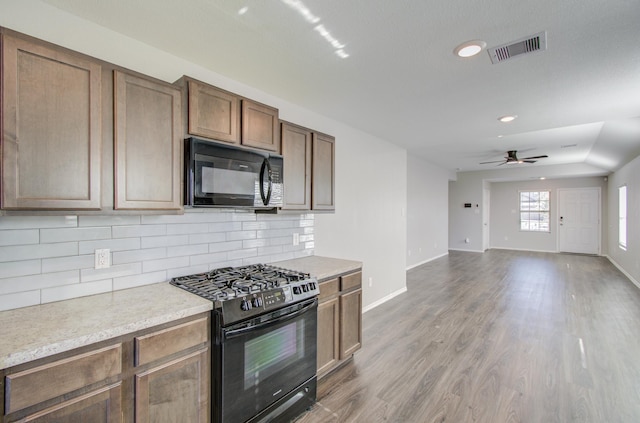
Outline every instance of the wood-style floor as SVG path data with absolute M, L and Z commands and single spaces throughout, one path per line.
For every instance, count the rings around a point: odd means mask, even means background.
M 410 270 L 407 275 L 407 292 L 363 315 L 363 347 L 350 362 L 321 381 L 319 385 L 318 403 L 296 423 L 359 422 L 471 422 L 490 423 L 513 422 L 595 422 L 599 423 L 640 422 L 640 290 L 603 257 L 496 250 L 483 253 L 451 252 L 448 256 Z

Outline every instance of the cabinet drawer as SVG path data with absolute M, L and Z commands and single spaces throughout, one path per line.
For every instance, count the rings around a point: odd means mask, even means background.
M 207 318 L 202 318 L 197 320 L 189 322 L 146 335 L 135 338 L 135 365 L 140 366 L 170 355 L 207 342 L 208 338 L 208 331 Z
M 339 291 L 339 281 L 337 277 L 336 279 L 332 279 L 319 284 L 320 295 L 319 293 L 319 301 L 330 297 L 336 295 Z
M 357 288 L 361 287 L 362 276 L 362 272 L 358 272 L 341 277 L 341 291 L 346 291 Z
M 75 356 L 21 372 L 6 376 L 6 414 L 46 401 L 109 378 L 117 377 L 121 373 L 122 355 L 122 349 L 120 344 L 87 353 Z

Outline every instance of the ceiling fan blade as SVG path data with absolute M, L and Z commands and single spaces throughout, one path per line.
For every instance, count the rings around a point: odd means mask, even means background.
M 548 156 L 546 155 L 540 155 L 542 156 L 537 156 L 527 157 L 523 159 L 520 160 L 540 159 L 543 158 L 548 158 Z
M 534 163 L 537 161 L 535 160 L 528 160 L 525 159 L 521 160 L 521 162 L 528 163 Z
M 497 161 L 493 161 L 483 162 L 478 163 L 480 164 L 489 164 L 494 163 L 507 162 L 504 160 L 499 160 Z

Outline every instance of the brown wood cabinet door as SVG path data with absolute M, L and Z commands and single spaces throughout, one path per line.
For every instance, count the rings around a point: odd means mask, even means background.
M 64 402 L 58 405 L 26 417 L 19 421 L 23 422 L 42 423 L 54 422 L 59 423 L 76 423 L 80 422 L 103 423 L 118 423 L 122 421 L 121 400 L 122 402 L 121 383 L 104 388 Z
M 299 126 L 283 122 L 281 126 L 281 132 L 282 152 L 284 163 L 284 186 L 285 188 L 283 209 L 311 210 L 311 169 L 312 147 L 312 135 L 310 130 Z
M 101 204 L 100 189 L 101 165 L 101 65 L 81 56 L 69 53 L 65 50 L 53 48 L 5 35 L 3 39 L 2 64 L 3 91 L 2 106 L 3 131 L 2 138 L 2 209 L 99 209 Z
M 114 108 L 115 131 L 114 135 L 115 181 L 115 209 L 125 209 L 156 210 L 154 209 L 175 210 L 182 208 L 181 185 L 182 164 L 181 153 L 182 137 L 181 114 L 181 92 L 174 86 L 115 71 L 114 89 L 115 93 Z
M 279 128 L 278 109 L 255 102 L 247 99 L 242 99 L 242 129 L 241 144 L 247 146 L 272 151 L 277 153 L 281 152 L 280 143 Z
M 340 316 L 339 311 L 339 303 L 338 298 L 334 298 L 318 304 L 318 327 L 317 350 L 317 372 L 320 377 L 333 368 L 338 363 L 339 357 L 339 320 Z
M 354 291 L 340 295 L 340 359 L 344 359 L 350 356 L 361 347 L 362 335 L 362 288 Z
M 312 188 L 312 210 L 320 210 L 331 211 L 335 210 L 334 189 L 335 149 L 335 138 L 324 134 L 314 133 L 313 139 Z
M 136 375 L 135 384 L 135 420 L 139 423 L 192 423 L 209 421 L 209 363 L 208 359 L 210 352 L 208 348 L 153 368 L 143 373 Z
M 220 89 L 194 81 L 188 81 L 188 134 L 205 137 L 236 144 L 240 144 L 240 100 L 238 96 Z

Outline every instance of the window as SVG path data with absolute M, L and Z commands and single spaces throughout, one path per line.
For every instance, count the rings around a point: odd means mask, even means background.
M 520 191 L 520 231 L 550 232 L 550 207 L 549 203 L 550 191 Z
M 626 185 L 618 187 L 619 199 L 619 247 L 625 251 L 627 247 L 627 189 Z

